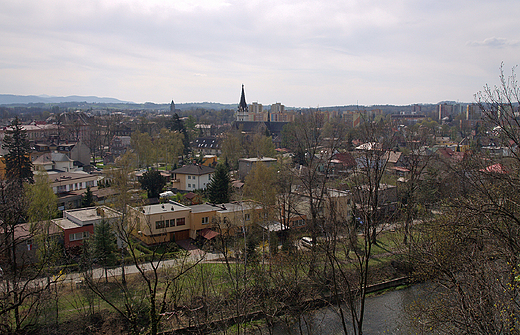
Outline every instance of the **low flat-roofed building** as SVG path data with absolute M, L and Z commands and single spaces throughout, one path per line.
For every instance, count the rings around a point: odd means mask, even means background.
M 63 211 L 63 218 L 53 220 L 54 223 L 63 230 L 64 236 L 64 244 L 65 248 L 77 247 L 82 245 L 84 241 L 94 235 L 94 226 L 104 220 L 110 223 L 114 223 L 121 217 L 120 213 L 106 206 L 100 206 L 96 207 L 92 207 L 68 210 Z M 118 238 L 118 246 L 121 247 L 121 242 Z
M 212 229 L 217 210 L 222 208 L 218 205 L 208 204 L 190 205 L 191 211 L 191 219 L 190 238 L 195 239 L 203 232 L 207 232 L 206 229 Z M 212 234 L 210 235 L 204 234 L 205 237 L 213 236 Z
M 171 201 L 167 203 L 157 204 L 140 207 L 130 207 L 130 212 L 131 218 L 129 227 L 134 235 L 146 244 L 150 245 L 173 241 L 184 240 L 190 238 L 190 232 L 191 222 L 190 218 L 191 208 L 175 202 Z

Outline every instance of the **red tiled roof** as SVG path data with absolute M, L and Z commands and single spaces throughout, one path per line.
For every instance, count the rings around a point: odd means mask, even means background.
M 219 235 L 220 234 L 208 228 L 206 228 L 199 231 L 199 236 L 201 236 L 209 240 Z
M 485 168 L 480 170 L 480 172 L 493 173 L 505 174 L 508 173 L 508 172 L 502 164 L 498 163 L 497 164 L 491 165 Z

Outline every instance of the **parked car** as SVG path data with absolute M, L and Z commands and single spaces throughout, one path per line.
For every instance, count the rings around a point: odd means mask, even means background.
M 313 244 L 312 237 L 305 236 L 300 239 L 300 242 L 303 247 L 312 248 Z

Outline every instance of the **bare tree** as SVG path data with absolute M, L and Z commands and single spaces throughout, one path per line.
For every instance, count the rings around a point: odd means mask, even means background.
M 447 334 L 517 334 L 519 326 L 517 319 L 520 311 L 518 302 L 519 288 L 520 221 L 519 194 L 520 180 L 517 175 L 520 165 L 518 150 L 520 127 L 518 116 L 519 89 L 514 72 L 507 78 L 501 69 L 499 85 L 492 87 L 486 85 L 483 90 L 475 95 L 489 130 L 488 135 L 505 149 L 505 155 L 489 155 L 485 153 L 467 152 L 463 158 L 448 165 L 444 174 L 450 178 L 450 195 L 442 206 L 443 215 L 433 222 L 425 223 L 417 236 L 412 255 L 416 273 L 420 278 L 429 280 L 440 287 L 428 302 L 418 305 L 414 315 L 420 317 L 424 324 Z
M 299 183 L 298 193 L 306 197 L 308 201 L 309 211 L 308 222 L 311 232 L 313 243 L 316 244 L 317 236 L 324 228 L 323 208 L 327 189 L 327 184 L 332 173 L 332 160 L 333 156 L 343 143 L 344 131 L 344 126 L 340 123 L 326 124 L 322 114 L 316 113 L 302 115 L 286 128 L 285 133 L 287 143 L 292 143 L 292 149 L 296 152 L 297 165 L 294 171 Z
M 406 140 L 406 147 L 403 151 L 403 165 L 407 170 L 404 174 L 403 180 L 397 183 L 398 189 L 400 210 L 402 214 L 401 218 L 403 227 L 403 243 L 407 246 L 410 235 L 410 230 L 413 222 L 419 214 L 424 214 L 424 207 L 429 205 L 425 198 L 420 196 L 421 187 L 424 183 L 425 177 L 428 171 L 429 164 L 433 156 L 427 147 L 431 142 L 432 135 L 427 128 L 415 126 L 404 130 L 403 138 Z M 423 213 L 420 213 L 420 207 L 423 207 Z
M 165 266 L 165 258 L 173 243 L 152 243 L 150 254 L 143 257 L 140 248 L 140 242 L 135 238 L 134 234 L 147 226 L 151 228 L 151 222 L 143 222 L 138 214 L 141 207 L 129 207 L 129 174 L 131 163 L 131 154 L 124 157 L 118 170 L 114 171 L 113 183 L 118 189 L 118 199 L 117 206 L 121 211 L 121 216 L 114 228 L 122 249 L 122 255 L 128 254 L 131 263 L 137 270 L 137 286 L 130 286 L 123 265 L 121 274 L 112 277 L 112 282 L 121 290 L 124 302 L 120 305 L 106 289 L 106 283 L 100 278 L 95 278 L 87 272 L 85 276 L 89 288 L 99 297 L 106 302 L 130 324 L 133 333 L 140 333 L 139 324 L 144 309 L 148 311 L 147 324 L 149 334 L 158 334 L 160 321 L 170 307 L 169 303 L 172 298 L 172 288 L 175 282 L 199 263 L 203 258 L 190 258 L 188 252 L 176 257 L 174 264 Z
M 330 266 L 332 290 L 336 297 L 336 304 L 342 318 L 343 331 L 346 335 L 349 331 L 345 321 L 346 313 L 349 313 L 352 321 L 354 334 L 363 334 L 363 329 L 367 288 L 369 284 L 370 267 L 369 263 L 372 257 L 372 249 L 377 240 L 377 236 L 392 213 L 389 203 L 391 199 L 385 194 L 392 189 L 381 182 L 385 173 L 387 161 L 387 153 L 394 143 L 394 135 L 390 124 L 383 120 L 379 122 L 365 122 L 361 124 L 360 135 L 364 143 L 358 150 L 356 157 L 358 164 L 358 169 L 347 180 L 347 204 L 351 199 L 352 213 L 344 210 L 346 203 L 333 200 L 329 192 L 328 211 L 328 238 L 322 246 Z M 348 306 L 348 311 L 344 311 L 343 302 Z

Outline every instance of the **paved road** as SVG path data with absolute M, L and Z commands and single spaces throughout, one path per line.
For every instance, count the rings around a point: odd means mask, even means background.
M 154 261 L 153 266 L 161 269 L 184 263 L 187 264 L 191 263 L 213 261 L 220 258 L 220 254 L 205 252 L 198 249 L 189 251 L 189 256 L 173 259 L 167 259 L 159 263 Z M 81 281 L 83 277 L 83 273 L 72 273 L 65 275 L 65 278 L 59 280 L 73 281 L 76 282 Z M 125 275 L 139 273 L 138 267 L 135 264 L 131 265 L 125 265 Z M 122 272 L 122 267 L 107 269 L 108 277 L 121 276 Z M 97 279 L 105 277 L 105 270 L 102 268 L 95 268 L 92 273 L 93 279 Z M 152 264 L 146 262 L 139 265 L 144 271 L 152 270 Z
M 159 263 L 154 261 L 153 266 L 157 267 L 161 269 L 184 263 L 186 264 L 200 262 L 214 261 L 222 258 L 220 254 L 203 251 L 197 248 L 190 248 L 187 256 L 174 259 L 167 259 Z M 83 281 L 84 277 L 82 272 L 75 272 L 71 273 L 51 277 L 50 279 L 53 283 L 55 281 L 63 283 L 67 282 L 79 284 Z M 94 269 L 92 272 L 93 279 L 105 278 L 105 269 L 100 267 Z M 107 275 L 110 277 L 121 276 L 122 272 L 122 267 L 107 269 Z M 126 275 L 139 273 L 138 267 L 135 264 L 131 265 L 126 265 L 124 268 Z M 44 277 L 37 280 L 33 280 L 29 285 L 33 286 L 45 286 L 48 279 Z M 148 262 L 145 262 L 139 265 L 144 271 L 148 271 L 152 269 L 152 265 Z M 5 285 L 5 281 L 0 282 L 0 286 Z

